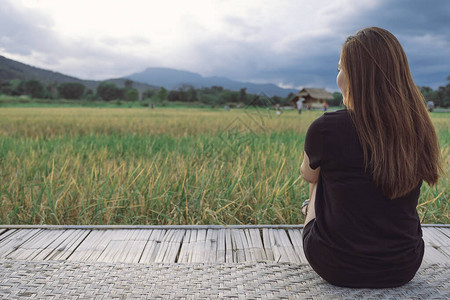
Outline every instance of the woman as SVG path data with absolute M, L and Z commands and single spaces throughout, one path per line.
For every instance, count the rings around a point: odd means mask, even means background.
M 372 27 L 363 29 L 347 39 L 342 47 L 337 83 L 342 92 L 346 109 L 325 114 L 312 123 L 306 135 L 304 160 L 300 169 L 304 179 L 310 183 L 310 203 L 304 208 L 307 212 L 303 237 L 305 254 L 312 268 L 329 283 L 340 286 L 363 288 L 383 288 L 399 286 L 411 281 L 422 262 L 424 251 L 420 221 L 416 209 L 422 180 L 433 186 L 437 181 L 440 169 L 438 140 L 423 99 L 411 76 L 406 56 L 397 39 L 389 32 L 380 28 Z

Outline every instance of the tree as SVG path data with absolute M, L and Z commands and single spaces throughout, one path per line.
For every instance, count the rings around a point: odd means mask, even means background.
M 272 96 L 271 98 L 272 102 L 276 104 L 280 104 L 280 106 L 283 100 L 282 97 L 278 96 Z
M 419 88 L 420 90 L 420 91 L 425 99 L 425 101 L 435 101 L 436 95 L 436 93 L 431 87 L 423 86 Z
M 212 86 L 211 89 L 219 92 L 221 92 L 225 89 L 221 86 Z
M 339 92 L 335 92 L 332 94 L 333 98 L 334 99 L 328 100 L 328 104 L 331 106 L 340 106 L 343 101 L 343 97 L 341 93 Z
M 144 91 L 142 95 L 143 100 L 144 99 L 148 99 L 152 97 L 154 94 L 155 96 L 155 90 L 149 89 L 148 89 Z
M 59 95 L 61 98 L 70 99 L 80 99 L 83 97 L 85 90 L 86 89 L 84 85 L 80 83 L 63 83 L 58 86 L 58 91 Z
M 45 98 L 46 94 L 44 86 L 37 80 L 28 80 L 20 82 L 20 83 L 18 87 L 19 94 L 24 95 L 28 95 L 32 97 L 33 98 Z
M 174 91 L 170 91 L 167 97 L 167 100 L 170 101 L 181 101 L 180 91 L 172 90 Z
M 239 93 L 234 91 L 226 90 L 220 94 L 220 102 L 221 104 L 229 102 L 238 102 L 239 100 Z
M 132 88 L 131 89 L 127 89 L 125 93 L 125 100 L 128 101 L 137 101 L 139 98 L 139 93 L 136 89 Z
M 97 89 L 97 93 L 99 97 L 106 101 L 109 101 L 122 98 L 123 93 L 114 83 L 108 82 L 102 82 L 98 85 Z
M 436 95 L 436 104 L 441 107 L 449 107 L 450 105 L 450 84 L 447 84 L 445 87 L 441 86 L 438 89 Z
M 1 82 L 0 85 L 0 94 L 11 95 L 12 95 L 13 91 L 13 88 L 10 82 Z
M 161 87 L 157 94 L 157 96 L 159 99 L 161 101 L 165 100 L 167 97 L 167 90 L 163 87 Z
M 48 97 L 52 99 L 56 99 L 58 96 L 58 82 L 55 81 L 47 85 L 47 91 Z
M 190 87 L 188 91 L 188 101 L 193 102 L 194 102 L 198 101 L 197 92 L 197 91 L 194 87 Z
M 241 88 L 240 91 L 239 98 L 239 102 L 245 102 L 246 96 L 246 88 Z
M 133 87 L 133 81 L 128 79 L 126 79 L 124 85 L 125 85 L 125 89 L 132 89 Z

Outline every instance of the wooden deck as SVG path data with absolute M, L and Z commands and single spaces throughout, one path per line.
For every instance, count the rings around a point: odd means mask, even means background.
M 0 259 L 33 260 L 60 260 L 75 261 L 141 263 L 145 264 L 156 263 L 205 263 L 222 262 L 233 263 L 263 261 L 299 263 L 307 263 L 302 247 L 302 226 L 200 226 L 10 226 L 2 225 L 0 229 Z M 424 263 L 450 263 L 450 225 L 423 225 L 424 240 L 426 244 Z

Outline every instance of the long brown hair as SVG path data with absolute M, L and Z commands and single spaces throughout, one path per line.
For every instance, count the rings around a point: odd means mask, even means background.
M 436 183 L 439 177 L 440 168 L 440 153 L 438 139 L 425 105 L 423 97 L 414 82 L 410 73 L 407 58 L 398 40 L 389 32 L 376 26 L 359 30 L 355 35 L 348 37 L 342 48 L 341 57 L 341 65 L 348 82 L 345 98 L 362 146 L 366 167 L 372 174 L 374 182 L 380 187 L 384 195 L 391 199 L 397 198 L 405 195 L 413 189 L 423 180 L 432 185 Z

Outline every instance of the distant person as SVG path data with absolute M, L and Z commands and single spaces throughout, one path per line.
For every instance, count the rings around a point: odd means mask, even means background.
M 299 98 L 296 103 L 297 109 L 299 114 L 301 114 L 303 106 L 303 98 Z
M 307 106 L 307 110 L 310 111 L 311 109 L 311 104 L 308 104 Z
M 224 109 L 227 111 L 231 110 L 229 109 L 231 108 L 227 105 L 225 105 Z
M 154 103 L 151 103 L 151 109 L 154 109 Z
M 279 116 L 281 115 L 281 111 L 279 105 L 276 109 L 276 115 Z
M 327 111 L 328 105 L 326 101 L 325 100 L 323 107 L 323 111 Z
M 337 84 L 342 92 L 345 109 L 334 112 L 326 112 L 311 124 L 307 132 L 304 144 L 304 159 L 300 169 L 303 177 L 310 185 L 310 199 L 301 206 L 306 215 L 303 233 L 303 246 L 305 255 L 312 268 L 324 279 L 333 285 L 356 288 L 389 288 L 404 285 L 414 277 L 422 262 L 424 250 L 420 220 L 416 209 L 423 180 L 432 185 L 437 183 L 441 169 L 438 139 L 422 96 L 412 78 L 405 53 L 397 39 L 387 30 L 370 26 L 347 38 L 341 49 Z
M 433 111 L 435 107 L 435 103 L 432 101 L 428 101 L 427 104 L 428 110 L 429 112 L 433 112 Z

